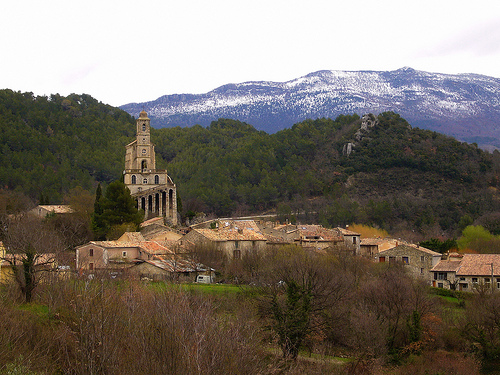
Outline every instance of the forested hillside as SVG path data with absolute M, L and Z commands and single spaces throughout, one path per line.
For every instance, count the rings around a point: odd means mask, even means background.
M 348 224 L 354 222 L 371 224 L 398 232 L 419 231 L 428 234 L 451 233 L 472 221 L 491 224 L 493 215 L 500 207 L 497 193 L 500 159 L 499 152 L 490 153 L 434 132 L 413 128 L 397 114 L 388 112 L 372 118 L 375 126 L 361 131 L 361 119 L 358 115 L 340 116 L 336 119 L 307 120 L 271 135 L 236 120 L 221 119 L 204 128 L 198 125 L 187 128 L 176 127 L 153 130 L 151 139 L 156 145 L 158 168 L 167 168 L 177 186 L 182 202 L 183 211 L 213 213 L 217 215 L 244 214 L 276 209 L 281 218 L 293 220 L 299 214 L 309 221 L 317 221 L 330 226 Z M 69 189 L 78 186 L 93 192 L 97 181 L 106 183 L 120 178 L 124 160 L 124 146 L 132 140 L 135 133 L 134 119 L 123 111 L 103 104 L 87 95 L 39 97 L 3 90 L 0 94 L 0 128 L 1 132 L 0 179 L 1 187 L 24 192 L 36 200 L 42 191 L 54 203 L 59 203 Z M 353 153 L 346 155 L 343 151 L 347 143 L 354 143 Z
M 101 103 L 88 95 L 71 95 L 67 97 L 56 95 L 35 97 L 32 93 L 21 93 L 8 90 L 0 90 L 0 187 L 19 190 L 37 200 L 41 193 L 48 197 L 51 203 L 61 203 L 64 194 L 73 187 L 80 186 L 88 190 L 95 190 L 95 181 L 109 182 L 119 178 L 123 169 L 124 147 L 135 133 L 134 119 L 123 111 Z

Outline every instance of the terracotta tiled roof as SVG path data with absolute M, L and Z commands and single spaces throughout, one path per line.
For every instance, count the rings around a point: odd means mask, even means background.
M 293 244 L 294 243 L 293 240 L 288 240 L 282 237 L 270 235 L 271 234 L 264 234 L 264 235 L 266 238 L 268 243 L 286 244 L 287 243 Z
M 143 251 L 153 255 L 158 254 L 166 254 L 173 253 L 173 251 L 155 241 L 128 242 L 108 241 L 92 241 L 88 244 L 93 244 L 105 248 L 137 248 Z
M 408 243 L 404 243 L 389 249 L 385 250 L 378 253 L 377 256 L 384 256 L 384 253 L 390 252 L 396 249 L 404 248 L 404 247 L 416 249 L 417 250 L 428 254 L 432 256 L 437 256 L 441 257 L 443 255 L 439 253 L 426 248 L 418 245 Z
M 141 227 L 145 227 L 149 225 L 155 224 L 164 226 L 163 223 L 163 217 L 156 217 L 145 221 L 141 223 Z
M 500 254 L 464 254 L 464 255 L 460 263 L 460 266 L 456 274 L 458 276 L 487 275 L 492 276 L 492 264 L 493 266 L 493 276 L 500 276 Z
M 339 230 L 342 235 L 361 236 L 360 235 L 360 234 L 356 232 L 354 232 L 344 228 L 338 227 L 337 230 Z
M 337 242 L 343 241 L 343 239 L 336 230 L 328 229 L 325 228 L 320 225 L 298 225 L 297 228 L 300 234 L 302 240 L 336 241 Z
M 210 229 L 193 229 L 204 236 L 208 239 L 212 241 L 265 241 L 266 239 L 264 235 L 257 231 L 252 229 L 242 228 L 229 228 Z
M 233 228 L 242 229 L 248 229 L 253 230 L 257 232 L 261 231 L 260 230 L 258 226 L 255 222 L 254 220 L 221 220 L 219 223 L 219 229 Z
M 145 241 L 145 239 L 141 233 L 139 232 L 126 232 L 117 240 L 115 241 L 120 242 L 140 242 Z
M 139 247 L 144 251 L 149 253 L 153 255 L 162 254 L 174 254 L 173 250 L 170 249 L 154 241 L 145 241 L 140 243 L 139 242 Z
M 431 269 L 431 271 L 438 272 L 455 272 L 459 269 L 461 262 L 456 260 L 451 261 L 449 260 L 442 260 Z

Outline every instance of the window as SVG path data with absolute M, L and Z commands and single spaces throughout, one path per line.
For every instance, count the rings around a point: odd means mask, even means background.
M 394 256 L 390 256 L 389 259 L 389 263 L 395 263 L 396 261 L 396 257 Z
M 239 241 L 235 241 L 235 248 L 238 249 L 239 247 Z
M 94 263 L 90 262 L 92 263 L 89 263 L 89 269 L 91 272 L 94 268 Z
M 132 180 L 132 184 L 136 184 L 136 181 L 137 179 L 135 175 L 132 175 L 131 182 Z
M 445 272 L 434 272 L 434 280 L 447 280 L 447 273 Z
M 144 123 L 142 126 L 142 131 L 146 131 L 146 126 Z
M 123 257 L 127 257 L 127 252 L 125 251 L 123 251 L 122 254 Z
M 438 283 L 438 288 L 443 288 L 443 283 L 439 282 L 441 283 Z
M 159 177 L 160 176 L 156 175 L 154 177 L 154 182 L 155 184 L 159 184 Z
M 473 277 L 472 279 L 472 283 L 476 283 L 476 285 L 478 281 L 477 277 Z
M 241 259 L 241 250 L 234 250 L 233 253 L 233 258 L 236 259 Z
M 144 178 L 143 180 L 143 184 L 147 184 L 148 182 L 147 178 Z
M 425 256 L 421 256 L 420 258 L 422 263 L 423 262 L 425 261 Z
M 146 149 L 142 149 L 141 153 L 142 151 L 142 154 L 146 154 Z
M 496 281 L 497 285 L 497 289 L 500 289 L 500 278 L 497 278 Z
M 355 246 L 357 242 L 357 238 L 355 237 L 352 238 L 352 242 Z
M 466 283 L 462 283 L 464 284 L 460 284 L 462 288 L 463 289 L 467 289 L 468 288 L 468 284 Z
M 405 256 L 402 257 L 402 262 L 405 264 L 409 264 L 409 257 Z
M 385 258 L 386 257 L 383 256 L 379 257 L 379 262 L 385 262 Z
M 420 274 L 424 274 L 424 268 L 420 268 Z
M 89 249 L 89 257 L 93 257 L 94 253 L 93 248 Z

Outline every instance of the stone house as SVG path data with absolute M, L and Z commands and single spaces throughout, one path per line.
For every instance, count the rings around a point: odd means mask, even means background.
M 398 241 L 394 239 L 386 238 L 364 238 L 360 240 L 360 251 L 359 255 L 368 258 L 373 259 L 374 256 L 380 252 L 396 247 L 398 245 Z
M 297 244 L 307 249 L 318 251 L 329 249 L 337 249 L 341 244 L 345 244 L 343 235 L 341 234 L 339 230 L 325 228 L 320 225 L 297 225 L 297 236 L 294 241 Z M 349 241 L 347 244 L 349 248 L 351 244 Z
M 267 244 L 273 248 L 285 245 L 294 244 L 302 247 L 307 250 L 323 252 L 329 249 L 338 249 L 344 245 L 355 251 L 356 246 L 353 246 L 353 243 L 359 243 L 359 235 L 352 232 L 348 233 L 345 238 L 338 228 L 334 229 L 327 229 L 320 225 L 310 225 L 276 224 L 271 222 L 267 222 L 259 226 L 259 227 L 268 240 Z M 355 238 L 353 241 L 353 234 Z
M 353 248 L 354 250 L 354 254 L 356 255 L 360 255 L 361 234 L 351 231 L 347 228 L 344 228 L 338 227 L 337 230 L 342 235 L 344 243 L 349 247 Z
M 440 262 L 430 271 L 433 275 L 432 280 L 432 286 L 447 289 L 455 289 L 463 291 L 472 291 L 482 289 L 500 290 L 500 254 L 464 254 L 462 258 L 446 260 Z
M 391 263 L 401 263 L 405 265 L 410 273 L 414 276 L 422 279 L 431 284 L 432 277 L 431 269 L 441 261 L 442 254 L 438 253 L 426 248 L 417 245 L 406 243 L 399 244 L 393 248 L 386 250 L 380 252 L 374 256 L 374 261 L 382 263 L 386 262 Z
M 215 228 L 192 228 L 182 239 L 182 241 L 194 244 L 194 246 L 211 246 L 224 253 L 229 257 L 235 259 L 239 259 L 247 252 L 264 250 L 267 239 L 259 230 L 255 222 L 247 220 L 248 221 L 223 221 L 216 223 Z
M 129 242 L 123 241 L 132 234 L 126 234 L 116 241 L 92 241 L 87 244 L 77 247 L 76 252 L 76 266 L 79 274 L 96 275 L 94 274 L 117 276 L 129 276 L 129 270 L 136 266 L 146 262 L 156 267 L 155 272 L 150 278 L 152 279 L 159 278 L 154 274 L 178 272 L 189 272 L 184 269 L 187 264 L 191 264 L 190 268 L 196 270 L 192 272 L 203 272 L 204 266 L 193 263 L 187 254 L 175 251 L 173 249 L 154 241 L 145 241 Z M 147 273 L 143 270 L 139 273 L 143 276 Z M 139 269 L 147 268 L 146 266 L 139 267 Z M 168 279 L 165 275 L 161 279 Z
M 38 206 L 30 210 L 29 213 L 37 216 L 40 218 L 45 218 L 49 215 L 55 215 L 72 213 L 75 211 L 68 205 L 38 205 Z

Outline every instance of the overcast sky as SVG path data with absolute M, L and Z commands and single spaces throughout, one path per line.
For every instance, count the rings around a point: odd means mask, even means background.
M 39 95 L 85 93 L 107 104 L 117 106 L 133 102 L 151 101 L 165 94 L 204 93 L 224 84 L 258 80 L 283 82 L 320 70 L 393 70 L 406 66 L 425 71 L 444 73 L 477 73 L 500 78 L 500 0 L 455 1 L 445 0 L 394 1 L 390 0 L 301 0 L 177 0 L 87 0 L 78 2 L 65 0 L 11 0 L 2 4 L 2 19 L 0 23 L 0 44 L 2 51 L 0 62 L 0 87 Z

